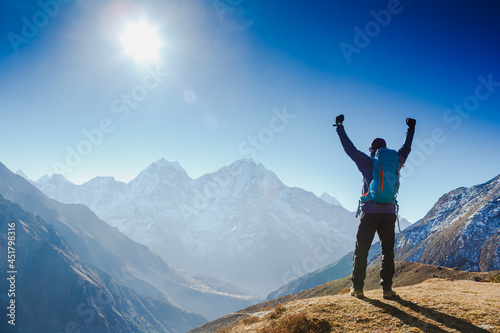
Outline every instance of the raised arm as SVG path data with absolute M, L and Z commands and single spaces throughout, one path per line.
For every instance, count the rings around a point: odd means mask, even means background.
M 408 127 L 406 134 L 405 140 L 403 145 L 398 151 L 401 164 L 401 166 L 403 166 L 410 152 L 415 130 L 416 120 L 411 118 L 407 118 L 406 123 Z
M 344 128 L 343 123 L 343 116 L 341 122 L 338 122 L 340 115 L 336 120 L 337 133 L 339 136 L 343 148 L 347 154 L 356 164 L 360 170 L 364 168 L 372 162 L 371 158 L 366 154 L 356 149 L 354 145 L 347 135 Z

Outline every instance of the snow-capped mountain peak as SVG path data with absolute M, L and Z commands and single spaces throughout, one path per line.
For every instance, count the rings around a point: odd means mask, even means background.
M 54 174 L 51 176 L 45 175 L 41 177 L 33 183 L 40 184 L 45 184 L 48 186 L 59 187 L 63 186 L 65 187 L 69 187 L 75 186 L 73 183 L 60 174 Z
M 103 184 L 116 182 L 115 178 L 112 176 L 99 176 L 92 179 L 85 183 L 99 183 Z
M 228 173 L 233 176 L 246 175 L 250 175 L 257 167 L 258 166 L 252 158 L 244 158 L 235 161 L 227 166 L 226 166 L 215 172 L 213 173 L 218 173 L 219 171 L 223 171 Z
M 54 180 L 62 182 L 66 182 L 69 183 L 71 182 L 62 175 L 60 174 L 53 174 L 51 178 Z
M 54 174 L 51 176 L 50 176 L 46 174 L 34 182 L 39 183 L 69 183 L 73 184 L 68 180 L 62 175 L 60 174 Z
M 179 186 L 191 180 L 186 171 L 182 168 L 178 162 L 170 162 L 163 158 L 148 166 L 145 170 L 141 171 L 139 175 L 128 184 L 134 188 L 140 188 L 147 184 L 149 187 L 155 185 L 156 186 L 162 183 L 170 183 Z
M 148 173 L 161 173 L 167 175 L 169 174 L 172 175 L 178 176 L 182 175 L 188 177 L 186 172 L 184 168 L 182 168 L 180 164 L 176 161 L 170 162 L 172 161 L 167 161 L 167 160 L 163 158 L 153 163 L 144 170 L 143 172 Z
M 342 205 L 336 198 L 331 196 L 325 192 L 318 197 L 327 203 L 331 205 L 339 206 L 342 207 Z
M 254 178 L 263 179 L 261 178 L 272 179 L 282 185 L 282 183 L 274 172 L 268 169 L 261 163 L 257 163 L 251 158 L 243 158 L 232 163 L 228 166 L 216 172 L 216 173 L 228 171 L 233 177 L 248 177 L 249 179 Z
M 31 181 L 28 177 L 23 171 L 24 170 L 20 169 L 16 171 L 16 174 L 20 176 L 29 181 Z
M 71 203 L 83 203 L 90 207 L 97 215 L 135 240 L 144 244 L 161 256 L 174 267 L 213 276 L 234 283 L 263 296 L 283 284 L 290 274 L 282 276 L 295 265 L 302 265 L 305 259 L 314 257 L 314 265 L 326 265 L 351 249 L 357 224 L 354 214 L 338 206 L 329 205 L 309 191 L 285 186 L 275 173 L 251 159 L 240 159 L 218 170 L 192 180 L 178 163 L 162 159 L 150 165 L 128 184 L 115 182 L 107 186 L 90 186 L 90 182 L 76 187 L 72 195 L 68 196 L 54 188 L 40 184 L 40 189 L 55 199 Z M 324 250 L 319 258 L 315 257 L 319 247 Z M 260 271 L 258 279 L 252 272 Z
M 165 169 L 165 168 L 179 171 L 184 172 L 185 172 L 184 168 L 182 168 L 178 161 L 169 161 L 164 158 L 161 158 L 161 159 L 151 164 L 151 165 L 160 169 Z

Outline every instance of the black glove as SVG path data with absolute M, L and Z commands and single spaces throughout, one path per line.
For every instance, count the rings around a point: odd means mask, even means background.
M 406 123 L 408 127 L 413 128 L 414 128 L 416 124 L 416 120 L 412 118 L 406 118 Z
M 344 120 L 344 115 L 342 114 L 338 116 L 337 116 L 335 120 L 335 125 L 332 126 L 341 126 Z

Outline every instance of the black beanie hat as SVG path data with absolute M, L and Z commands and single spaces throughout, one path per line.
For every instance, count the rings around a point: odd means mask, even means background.
M 370 151 L 375 151 L 381 148 L 386 148 L 386 143 L 384 139 L 380 138 L 376 138 L 371 142 L 370 147 Z

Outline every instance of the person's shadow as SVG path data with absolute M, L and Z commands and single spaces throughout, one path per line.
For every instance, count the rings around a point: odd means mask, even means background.
M 429 308 L 423 307 L 410 301 L 407 301 L 400 298 L 396 298 L 392 300 L 426 317 L 431 320 L 442 324 L 452 329 L 462 332 L 490 332 L 461 319 Z M 426 322 L 396 307 L 384 302 L 374 299 L 364 297 L 362 300 L 381 309 L 390 315 L 399 319 L 406 324 L 420 329 L 426 332 L 448 332 L 434 324 Z

